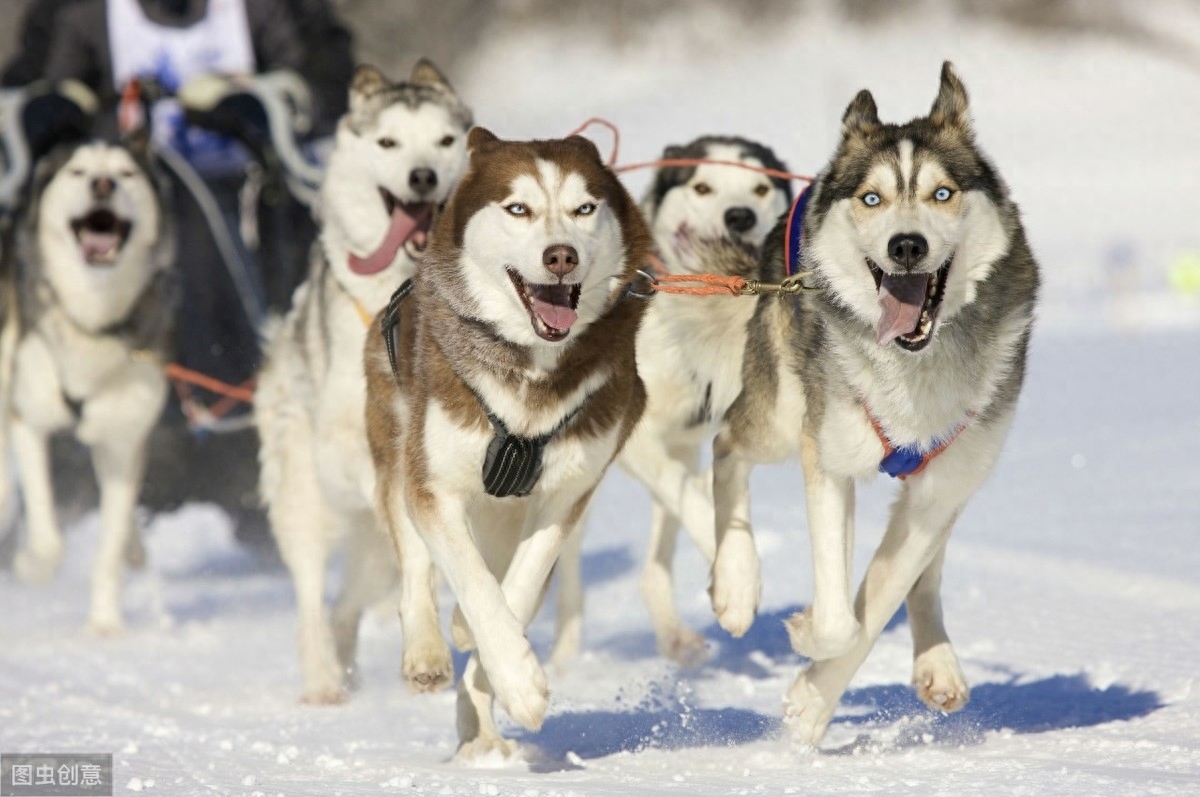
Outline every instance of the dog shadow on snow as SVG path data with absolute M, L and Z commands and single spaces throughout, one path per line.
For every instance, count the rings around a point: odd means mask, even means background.
M 788 682 L 805 660 L 793 652 L 783 621 L 800 607 L 762 613 L 747 636 L 733 640 L 714 624 L 702 630 L 710 645 L 710 658 L 699 670 L 678 672 L 651 686 L 647 694 L 624 710 L 571 711 L 548 717 L 542 729 L 520 739 L 540 751 L 536 769 L 573 768 L 571 755 L 585 760 L 650 749 L 733 747 L 787 735 L 781 717 L 735 707 L 713 708 L 694 706 L 687 681 L 706 680 L 723 672 L 756 679 L 777 678 L 784 672 Z M 865 750 L 902 750 L 914 747 L 972 745 L 985 743 L 988 732 L 1037 733 L 1088 727 L 1147 716 L 1165 705 L 1159 693 L 1118 684 L 1097 687 L 1085 674 L 1061 674 L 1030 680 L 1015 672 L 998 670 L 1006 679 L 973 685 L 969 705 L 955 714 L 935 714 L 922 705 L 907 682 L 852 688 L 844 695 L 830 732 L 859 729 L 856 739 L 842 746 L 822 750 L 827 755 L 851 754 Z M 657 656 L 652 634 L 622 634 L 601 644 L 606 651 L 630 661 Z M 902 608 L 886 627 L 890 631 L 908 623 Z

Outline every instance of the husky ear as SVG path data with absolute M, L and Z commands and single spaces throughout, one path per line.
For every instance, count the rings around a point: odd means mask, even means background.
M 137 161 L 142 162 L 147 161 L 151 156 L 151 136 L 148 126 L 142 125 L 122 135 L 122 144 L 127 148 Z
M 564 140 L 582 149 L 599 163 L 603 163 L 603 160 L 595 143 L 589 138 L 579 135 L 571 135 Z
M 872 95 L 869 90 L 863 89 L 856 95 L 847 108 L 842 118 L 843 132 L 846 136 L 871 133 L 881 125 L 878 115 L 877 107 Z
M 485 149 L 499 141 L 498 137 L 489 130 L 483 127 L 475 126 L 469 132 L 467 138 L 467 147 L 470 154 L 473 154 L 480 150 Z
M 429 59 L 422 57 L 417 62 L 410 77 L 410 83 L 422 84 L 442 89 L 450 93 L 455 93 L 449 81 L 445 76 Z
M 370 65 L 362 65 L 356 69 L 351 81 L 349 95 L 349 102 L 351 111 L 356 114 L 360 112 L 367 101 L 375 95 L 383 91 L 390 85 L 389 81 L 379 69 Z
M 930 120 L 937 126 L 952 126 L 968 129 L 970 124 L 967 92 L 950 61 L 945 61 L 942 67 L 939 92 L 933 104 L 930 114 Z

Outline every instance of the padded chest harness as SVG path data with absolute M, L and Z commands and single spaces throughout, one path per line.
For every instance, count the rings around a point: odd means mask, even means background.
M 968 412 L 964 420 L 945 437 L 935 440 L 933 448 L 924 452 L 916 443 L 897 447 L 885 433 L 880 423 L 864 401 L 861 405 L 884 449 L 884 456 L 879 465 L 879 472 L 901 480 L 919 473 L 935 458 L 944 452 L 966 427 L 974 416 L 974 412 Z M 809 198 L 811 184 L 799 194 L 788 214 L 784 244 L 784 259 L 786 272 L 789 277 L 799 271 L 803 237 L 803 219 Z
M 536 438 L 525 437 L 512 433 L 475 390 L 467 385 L 485 413 L 495 433 L 488 447 L 482 469 L 483 486 L 488 495 L 499 498 L 528 496 L 534 489 L 542 474 L 544 450 L 551 439 L 565 429 L 582 409 L 582 404 L 566 416 L 550 431 Z M 409 279 L 399 287 L 390 300 L 381 321 L 381 328 L 394 377 L 398 380 L 397 352 L 400 309 L 403 302 L 412 292 L 413 282 Z

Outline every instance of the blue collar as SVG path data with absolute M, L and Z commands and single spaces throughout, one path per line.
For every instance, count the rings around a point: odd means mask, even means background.
M 788 215 L 784 245 L 784 258 L 786 275 L 791 277 L 800 271 L 799 264 L 802 251 L 803 227 L 803 221 L 811 190 L 811 183 L 801 191 L 796 198 L 790 210 Z
M 863 407 L 874 430 L 884 449 L 884 456 L 879 465 L 879 471 L 892 477 L 903 480 L 907 477 L 919 473 L 935 458 L 944 452 L 967 426 L 974 417 L 974 412 L 969 411 L 966 416 L 947 436 L 935 439 L 930 450 L 924 451 L 916 444 L 901 446 L 894 445 L 868 406 L 863 401 Z

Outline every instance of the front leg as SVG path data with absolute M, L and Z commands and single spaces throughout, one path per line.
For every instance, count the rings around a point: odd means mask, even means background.
M 908 594 L 906 602 L 913 639 L 914 666 L 913 673 L 913 685 L 919 698 L 934 711 L 951 712 L 959 710 L 969 701 L 969 689 L 944 626 L 940 594 L 941 574 L 947 548 L 944 543 Z
M 519 541 L 505 572 L 502 587 L 506 602 L 519 622 L 524 626 L 531 622 L 541 602 L 545 585 L 566 539 L 579 523 L 591 493 L 571 506 L 550 499 L 548 505 L 538 512 Z M 529 677 L 516 671 L 497 672 L 484 664 L 482 671 L 469 666 L 460 685 L 458 700 L 458 725 L 460 736 L 460 757 L 471 758 L 498 748 L 505 755 L 513 753 L 516 747 L 501 738 L 496 730 L 492 712 L 492 685 L 499 692 L 500 678 Z M 482 635 L 476 625 L 471 624 L 482 653 Z
M 751 626 L 757 613 L 761 592 L 760 566 L 750 521 L 750 499 L 749 480 L 752 464 L 737 448 L 728 429 L 723 429 L 714 441 L 713 484 L 717 547 L 712 572 L 711 598 L 714 611 L 721 626 L 735 637 L 742 637 Z
M 466 621 L 474 633 L 478 656 L 501 704 L 518 724 L 535 730 L 541 726 L 548 703 L 548 690 L 545 676 L 524 634 L 524 625 L 510 608 L 503 590 L 470 536 L 465 509 L 467 498 L 409 483 L 406 497 L 401 498 L 400 490 L 385 490 L 385 512 L 392 536 L 402 542 L 400 523 L 411 522 L 454 591 Z
M 47 436 L 18 418 L 13 418 L 12 434 L 19 476 L 23 491 L 26 525 L 26 537 L 23 547 L 17 552 L 14 562 L 15 571 L 22 580 L 35 583 L 48 581 L 56 574 L 63 556 L 64 544 L 57 520 L 51 475 L 49 446 Z
M 136 520 L 134 513 L 144 473 L 146 451 L 142 441 L 132 440 L 118 441 L 114 439 L 94 444 L 91 449 L 93 464 L 100 490 L 101 542 L 93 567 L 91 605 L 88 623 L 89 630 L 96 634 L 107 635 L 120 631 L 123 624 L 120 602 L 121 582 L 125 555 Z
M 786 622 L 794 650 L 817 661 L 842 655 L 853 646 L 859 635 L 859 624 L 855 617 L 851 599 L 851 575 L 854 529 L 854 486 L 852 478 L 835 476 L 825 471 L 820 460 L 816 441 L 806 428 L 802 438 L 801 454 L 805 478 L 807 510 L 813 559 L 814 595 L 811 607 L 794 615 Z

